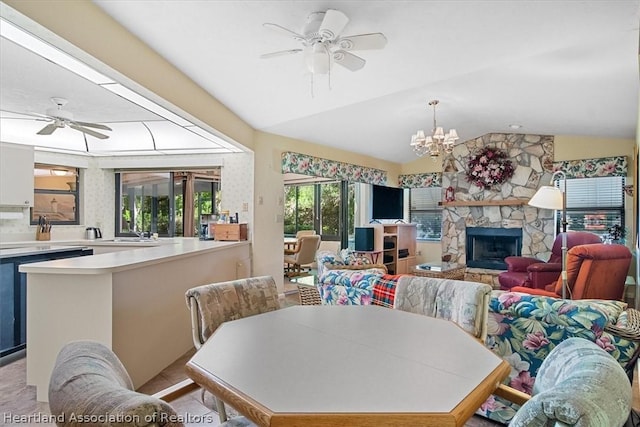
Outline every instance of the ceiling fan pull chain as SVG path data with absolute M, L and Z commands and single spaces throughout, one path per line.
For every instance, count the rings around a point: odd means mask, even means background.
M 314 98 L 314 73 L 310 73 L 310 85 L 311 97 Z

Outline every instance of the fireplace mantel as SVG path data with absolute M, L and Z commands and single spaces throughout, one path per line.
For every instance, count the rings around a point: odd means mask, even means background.
M 439 205 L 445 207 L 451 207 L 474 206 L 504 206 L 508 205 L 513 206 L 519 206 L 524 205 L 528 203 L 530 199 L 502 199 L 500 200 L 472 200 L 462 201 L 440 202 Z

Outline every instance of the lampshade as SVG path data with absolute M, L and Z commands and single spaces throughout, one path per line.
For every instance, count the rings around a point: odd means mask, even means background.
M 328 74 L 330 70 L 330 53 L 327 47 L 324 43 L 316 43 L 309 47 L 305 48 L 304 53 L 306 65 L 310 72 L 316 74 Z
M 563 193 L 559 188 L 550 186 L 542 186 L 534 195 L 530 200 L 528 204 L 532 206 L 545 209 L 562 210 L 563 208 Z

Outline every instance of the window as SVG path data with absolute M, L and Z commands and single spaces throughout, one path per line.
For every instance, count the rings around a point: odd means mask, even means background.
M 441 201 L 442 187 L 430 187 L 428 188 L 414 188 L 410 189 L 410 223 L 417 223 L 417 240 L 431 240 L 436 241 L 441 239 L 442 219 L 442 208 L 437 204 Z
M 335 181 L 331 182 L 296 184 L 286 184 L 284 190 L 284 229 L 285 235 L 291 236 L 295 235 L 297 231 L 302 230 L 312 229 L 321 234 L 323 240 L 347 240 L 349 230 L 354 223 L 355 195 L 354 186 L 345 182 Z
M 199 236 L 200 218 L 209 217 L 219 212 L 220 195 L 219 178 L 219 170 L 206 171 L 180 172 L 165 171 L 121 172 L 116 173 L 116 195 L 118 202 L 116 220 L 116 236 L 132 235 L 139 232 L 156 233 L 163 237 L 184 236 Z M 193 204 L 189 206 L 184 205 L 186 186 L 186 182 L 188 177 L 193 179 Z M 192 233 L 185 233 L 184 226 L 185 222 L 193 226 Z M 187 216 L 193 217 L 193 221 L 184 221 Z
M 37 225 L 40 216 L 46 216 L 51 224 L 79 224 L 79 204 L 78 200 L 79 190 L 79 169 L 63 166 L 39 164 L 35 164 L 34 169 L 34 205 L 31 209 L 30 222 L 33 225 Z
M 566 183 L 567 225 L 567 230 L 592 232 L 601 236 L 608 234 L 608 229 L 617 224 L 624 228 L 624 188 L 625 177 L 614 176 L 616 177 L 607 177 L 568 179 Z M 558 210 L 557 219 L 557 229 L 561 230 L 562 213 Z M 556 181 L 556 185 L 562 187 L 562 181 Z

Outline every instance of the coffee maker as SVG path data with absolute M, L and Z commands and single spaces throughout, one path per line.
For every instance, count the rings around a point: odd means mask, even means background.
M 200 221 L 199 236 L 200 240 L 213 240 L 213 230 L 211 227 L 212 215 L 202 214 L 200 217 Z

